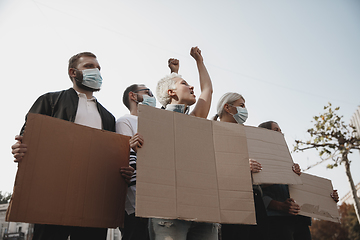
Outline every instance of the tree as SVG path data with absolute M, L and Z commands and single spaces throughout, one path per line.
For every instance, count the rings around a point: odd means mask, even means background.
M 360 240 L 360 226 L 357 220 L 355 212 L 353 205 L 349 205 L 345 203 L 339 206 L 340 219 L 340 223 L 336 223 L 328 221 L 316 219 L 313 219 L 312 224 L 310 228 L 311 234 L 313 240 L 327 240 L 331 239 L 342 240 Z
M 4 193 L 4 195 L 1 190 L 0 193 L 0 204 L 8 203 L 11 198 L 12 194 L 8 193 Z
M 357 219 L 353 204 L 352 206 L 345 203 L 344 203 L 340 206 L 340 210 L 341 212 L 341 207 L 345 208 L 346 214 L 343 218 L 342 224 L 347 231 L 348 231 L 348 235 L 349 239 L 354 240 L 360 240 L 360 225 Z
M 351 173 L 350 168 L 351 161 L 348 159 L 348 155 L 354 150 L 360 150 L 360 139 L 356 137 L 356 130 L 354 126 L 346 125 L 342 120 L 343 116 L 339 116 L 337 113 L 340 107 L 338 107 L 333 110 L 331 103 L 324 107 L 325 112 L 319 116 L 313 116 L 314 127 L 307 130 L 311 137 L 309 141 L 295 140 L 294 152 L 302 151 L 310 149 L 316 149 L 319 153 L 321 159 L 322 160 L 306 168 L 308 169 L 328 160 L 333 160 L 333 162 L 326 167 L 331 169 L 341 164 L 345 164 L 346 175 L 350 184 L 352 196 L 354 200 L 355 211 L 359 222 L 360 222 L 360 206 L 359 199 L 356 193 L 356 190 Z
M 339 240 L 349 240 L 351 239 L 347 236 L 349 235 L 347 230 L 342 224 L 328 221 L 324 220 L 314 219 L 312 221 L 312 225 L 310 226 L 311 236 L 313 240 L 332 240 L 330 239 Z

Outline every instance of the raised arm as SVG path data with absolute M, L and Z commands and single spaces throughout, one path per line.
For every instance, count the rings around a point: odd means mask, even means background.
M 197 66 L 199 74 L 200 85 L 201 93 L 193 111 L 189 114 L 194 116 L 203 118 L 207 118 L 210 109 L 213 90 L 211 80 L 203 61 L 203 58 L 201 54 L 201 50 L 197 47 L 192 47 L 194 48 L 191 48 L 190 54 L 196 61 Z
M 178 73 L 179 69 L 179 61 L 178 59 L 170 58 L 168 61 L 168 65 L 171 71 L 171 73 L 176 72 L 174 73 Z

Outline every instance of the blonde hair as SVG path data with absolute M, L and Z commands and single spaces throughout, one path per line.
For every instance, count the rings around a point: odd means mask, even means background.
M 224 109 L 224 105 L 227 104 L 231 104 L 238 100 L 242 98 L 245 102 L 245 100 L 242 95 L 234 92 L 227 92 L 229 93 L 225 93 L 220 99 L 217 105 L 217 113 L 213 118 L 213 120 L 217 120 L 218 118 L 222 118 L 222 114 L 223 115 L 225 110 Z
M 175 87 L 176 82 L 175 78 L 182 78 L 182 76 L 174 72 L 170 74 L 165 76 L 165 77 L 158 81 L 156 89 L 156 92 L 157 98 L 163 107 L 166 107 L 171 101 L 171 99 L 169 95 L 168 94 L 168 90 L 171 89 L 176 89 L 176 85 Z

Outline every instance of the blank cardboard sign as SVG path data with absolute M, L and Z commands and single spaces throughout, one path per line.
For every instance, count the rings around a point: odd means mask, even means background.
M 251 178 L 249 168 L 245 131 L 242 125 L 211 121 L 182 114 L 140 105 L 139 110 L 138 131 L 144 138 L 144 145 L 138 152 L 137 171 L 136 216 L 189 220 L 193 221 L 204 222 L 255 224 L 255 217 Z
M 245 126 L 248 150 L 250 158 L 258 161 L 262 166 L 262 172 L 252 174 L 254 184 L 302 184 L 300 177 L 292 171 L 293 161 L 285 140 L 283 134 L 275 131 L 256 127 Z
M 24 157 L 18 165 L 18 169 L 14 186 L 14 190 L 6 218 L 6 221 L 90 227 L 115 228 L 123 225 L 124 209 L 127 185 L 119 172 L 120 167 L 129 165 L 129 137 L 106 131 L 83 126 L 70 122 L 43 115 L 29 113 L 23 141 L 28 146 L 28 150 Z
M 335 222 L 339 222 L 339 214 L 336 202 L 332 199 L 330 195 L 333 191 L 331 180 L 327 179 L 304 173 L 300 176 L 303 183 L 302 185 L 289 185 L 290 198 L 291 196 L 301 208 L 300 214 L 306 216 L 312 217 L 324 220 Z

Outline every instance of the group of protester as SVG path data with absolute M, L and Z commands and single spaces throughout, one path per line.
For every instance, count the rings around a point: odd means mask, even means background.
M 124 228 L 121 229 L 122 239 L 129 240 L 167 240 L 218 239 L 220 235 L 223 240 L 234 239 L 311 239 L 309 228 L 311 222 L 310 218 L 298 215 L 300 207 L 289 195 L 288 186 L 276 184 L 265 186 L 254 185 L 253 188 L 257 225 L 225 224 L 207 223 L 175 219 L 143 218 L 135 216 L 136 178 L 136 152 L 144 144 L 144 139 L 137 131 L 138 109 L 139 103 L 155 107 L 157 99 L 165 110 L 178 112 L 201 118 L 207 118 L 211 104 L 213 89 L 211 80 L 204 63 L 201 51 L 198 47 L 193 47 L 189 54 L 195 59 L 199 75 L 201 93 L 197 101 L 194 93 L 194 89 L 179 73 L 179 60 L 170 58 L 168 62 L 171 73 L 160 80 L 157 84 L 155 97 L 150 89 L 143 84 L 134 84 L 126 88 L 123 95 L 123 103 L 129 109 L 129 113 L 121 117 L 116 121 L 113 115 L 104 108 L 92 94 L 100 90 L 102 82 L 100 71 L 100 66 L 95 55 L 89 52 L 80 53 L 70 58 L 68 68 L 68 74 L 73 84 L 72 88 L 63 91 L 47 93 L 39 97 L 28 112 L 42 114 L 69 121 L 94 128 L 107 130 L 130 136 L 130 153 L 129 166 L 121 168 L 120 172 L 129 185 L 125 206 L 125 215 Z M 107 230 L 100 228 L 88 228 L 82 227 L 35 224 L 33 240 L 62 239 L 106 239 Z M 243 124 L 248 116 L 244 97 L 238 93 L 228 92 L 221 97 L 217 105 L 217 113 L 213 120 L 238 124 Z M 12 146 L 12 153 L 16 162 L 20 162 L 26 153 L 27 147 L 22 141 L 26 122 L 19 135 L 14 138 L 18 141 Z M 280 128 L 276 122 L 270 121 L 262 123 L 259 127 L 281 132 Z M 254 159 L 249 159 L 250 172 L 255 173 L 262 170 L 261 164 Z M 299 165 L 294 164 L 293 168 L 294 174 L 302 174 Z M 335 190 L 332 195 L 336 202 L 338 198 Z

